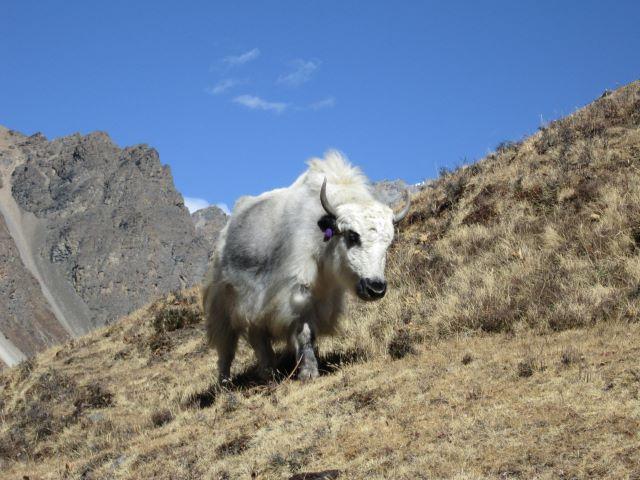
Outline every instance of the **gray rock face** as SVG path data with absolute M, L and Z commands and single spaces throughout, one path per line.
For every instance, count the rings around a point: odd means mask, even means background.
M 14 170 L 12 177 L 12 194 L 21 208 L 49 221 L 43 250 L 39 254 L 60 269 L 88 307 L 93 325 L 100 325 L 125 314 L 161 293 L 193 284 L 203 276 L 208 248 L 203 238 L 196 235 L 194 226 L 184 205 L 182 197 L 175 189 L 169 167 L 161 165 L 156 151 L 144 145 L 119 149 L 106 134 L 97 132 L 86 136 L 75 135 L 47 142 L 43 139 L 28 155 L 25 163 Z
M 22 263 L 19 254 L 7 228 L 4 218 L 0 216 L 0 335 L 4 335 L 26 355 L 32 355 L 41 349 L 43 345 L 49 345 L 63 341 L 69 338 L 68 334 L 55 317 L 42 293 L 38 283 Z M 11 363 L 8 357 L 5 363 Z
M 220 232 L 225 225 L 228 219 L 228 217 L 223 210 L 216 206 L 209 206 L 209 207 L 199 210 L 191 214 L 197 234 L 203 237 L 208 245 L 214 246 Z
M 9 232 L 0 221 L 0 268 L 11 257 L 25 279 L 14 291 L 23 297 L 16 304 L 32 303 L 38 314 L 18 314 L 26 332 L 27 318 L 47 318 L 28 338 L 39 338 L 32 346 L 12 333 L 10 341 L 28 353 L 65 338 L 65 329 L 73 335 L 107 323 L 134 310 L 159 295 L 195 284 L 203 278 L 217 231 L 226 222 L 224 214 L 210 207 L 192 219 L 179 192 L 175 188 L 169 167 L 161 165 L 157 152 L 145 144 L 121 149 L 105 133 L 97 132 L 84 136 L 77 134 L 48 142 L 41 134 L 28 137 L 2 129 L 0 133 L 0 160 L 4 197 L 0 198 L 4 217 L 13 219 L 14 232 Z M 0 316 L 10 307 L 2 292 L 7 289 L 0 279 Z M 48 326 L 53 312 L 58 321 Z M 6 328 L 0 322 L 0 333 Z

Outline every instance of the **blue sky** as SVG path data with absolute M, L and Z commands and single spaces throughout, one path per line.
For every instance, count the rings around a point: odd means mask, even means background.
M 29 134 L 40 131 L 50 138 L 77 132 L 107 131 L 120 146 L 146 142 L 159 150 L 162 162 L 171 165 L 176 185 L 185 196 L 232 205 L 237 197 L 287 185 L 305 168 L 304 161 L 333 147 L 343 151 L 373 179 L 402 178 L 412 183 L 436 176 L 439 169 L 479 159 L 503 140 L 519 138 L 536 130 L 542 123 L 567 114 L 603 93 L 640 77 L 640 1 L 550 1 L 512 2 L 343 1 L 213 2 L 113 1 L 105 2 L 0 0 L 0 124 Z

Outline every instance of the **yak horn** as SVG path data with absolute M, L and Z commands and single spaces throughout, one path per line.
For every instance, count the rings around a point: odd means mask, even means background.
M 405 199 L 405 204 L 401 211 L 397 213 L 394 214 L 393 223 L 396 224 L 400 222 L 407 214 L 410 208 L 411 200 L 410 194 L 408 189 L 405 189 L 404 194 L 406 201 Z
M 326 191 L 327 179 L 325 178 L 322 185 L 320 193 L 320 200 L 323 207 L 326 212 L 331 216 L 337 219 L 337 214 L 335 209 L 330 203 L 327 198 Z

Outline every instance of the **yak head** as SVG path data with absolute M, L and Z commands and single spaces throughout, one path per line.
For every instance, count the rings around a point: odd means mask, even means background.
M 395 224 L 402 220 L 408 212 L 410 204 L 409 192 L 405 190 L 405 204 L 402 210 L 395 214 L 388 206 L 376 201 L 345 203 L 334 207 L 327 198 L 325 178 L 320 193 L 320 199 L 326 214 L 318 221 L 318 225 L 323 232 L 325 242 L 331 242 L 331 253 L 330 260 L 332 268 L 345 288 L 354 292 L 360 299 L 369 301 L 381 299 L 386 293 L 385 267 L 387 250 L 393 240 Z

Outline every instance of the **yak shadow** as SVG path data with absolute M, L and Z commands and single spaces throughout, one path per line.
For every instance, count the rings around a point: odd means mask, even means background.
M 266 379 L 261 376 L 257 365 L 252 365 L 234 377 L 231 382 L 222 385 L 216 382 L 205 389 L 192 395 L 187 402 L 188 406 L 201 409 L 211 407 L 222 393 L 239 392 L 245 395 L 251 395 L 253 390 L 257 392 L 269 391 L 288 379 L 295 379 L 296 370 L 298 366 L 297 360 L 292 353 L 285 351 L 278 354 L 275 370 L 271 379 Z M 331 375 L 344 366 L 365 361 L 366 355 L 362 350 L 351 349 L 346 351 L 337 351 L 329 352 L 318 357 L 318 364 L 320 376 Z

